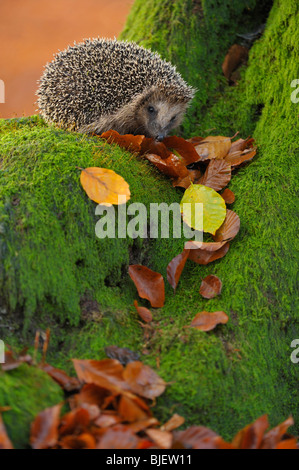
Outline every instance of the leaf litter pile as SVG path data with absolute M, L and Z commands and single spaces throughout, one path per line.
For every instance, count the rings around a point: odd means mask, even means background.
M 70 377 L 62 370 L 54 368 L 45 362 L 45 354 L 49 339 L 49 330 L 47 330 L 42 359 L 38 365 L 34 364 L 34 359 L 23 351 L 18 355 L 11 350 L 6 352 L 6 362 L 1 368 L 6 372 L 18 367 L 25 362 L 31 366 L 41 368 L 67 392 L 68 396 L 65 401 L 40 412 L 31 424 L 30 435 L 30 444 L 33 449 L 297 449 L 297 439 L 287 433 L 287 429 L 294 424 L 291 417 L 269 431 L 267 415 L 262 416 L 239 432 L 231 442 L 227 442 L 220 436 L 209 428 L 194 425 L 184 430 L 177 429 L 184 424 L 184 418 L 175 413 L 166 423 L 161 423 L 153 416 L 152 407 L 155 399 L 163 393 L 167 385 L 151 368 L 136 359 L 136 355 L 126 348 L 108 347 L 106 351 L 107 356 L 112 355 L 121 359 L 86 360 L 72 359 L 77 377 Z M 1 413 L 9 413 L 9 407 L 1 407 L 0 412 L 0 449 L 13 449 L 13 445 L 5 429 Z M 68 405 L 68 412 L 61 411 Z
M 49 330 L 45 333 L 42 360 L 37 366 L 36 359 L 40 333 L 36 334 L 34 358 L 27 354 L 27 348 L 16 355 L 11 348 L 6 352 L 6 361 L 1 368 L 7 373 L 25 362 L 32 367 L 39 367 L 66 391 L 66 400 L 39 413 L 31 424 L 30 445 L 35 449 L 220 449 L 297 449 L 297 439 L 287 434 L 287 430 L 293 423 L 292 416 L 270 431 L 267 415 L 262 416 L 239 432 L 229 444 L 213 431 L 203 426 L 192 426 L 184 430 L 177 430 L 186 420 L 175 413 L 166 423 L 161 423 L 153 416 L 152 409 L 157 397 L 164 393 L 167 384 L 151 368 L 140 361 L 138 354 L 126 348 L 111 346 L 104 348 L 108 359 L 100 360 L 72 360 L 77 377 L 69 377 L 65 372 L 46 363 L 45 357 L 49 341 Z M 230 243 L 240 230 L 240 219 L 235 212 L 226 208 L 226 204 L 232 204 L 236 197 L 227 186 L 234 170 L 252 159 L 257 152 L 252 138 L 233 140 L 224 136 L 194 137 L 188 140 L 175 136 L 165 138 L 162 143 L 140 135 L 121 135 L 112 130 L 104 133 L 100 137 L 150 161 L 159 171 L 170 178 L 174 187 L 180 187 L 185 190 L 181 205 L 182 218 L 191 228 L 211 234 L 214 241 L 198 242 L 186 241 L 184 250 L 169 262 L 167 269 L 167 279 L 175 292 L 187 260 L 204 266 L 225 256 L 229 249 Z M 130 198 L 129 184 L 111 169 L 92 167 L 81 170 L 80 181 L 89 198 L 96 202 L 107 206 L 126 203 Z M 163 275 L 141 265 L 130 265 L 128 273 L 136 287 L 140 298 L 148 300 L 152 308 L 162 308 L 165 301 L 165 288 Z M 209 331 L 218 325 L 227 323 L 229 318 L 224 311 L 211 312 L 202 311 L 185 327 Z M 198 293 L 208 300 L 221 294 L 222 282 L 217 276 L 209 275 L 202 282 Z M 140 324 L 144 330 L 145 338 L 149 338 L 153 331 L 151 311 L 134 300 L 134 306 L 141 320 Z M 1 412 L 9 412 L 9 408 L 0 406 L 0 449 L 10 449 L 14 447 L 8 436 L 1 416 Z M 199 226 L 194 213 L 184 213 L 183 205 L 185 203 L 203 203 L 203 226 Z M 67 405 L 70 411 L 62 413 Z

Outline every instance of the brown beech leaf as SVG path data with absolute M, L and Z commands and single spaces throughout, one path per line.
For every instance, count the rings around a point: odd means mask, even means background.
M 66 391 L 70 392 L 71 391 L 78 390 L 82 386 L 81 385 L 78 379 L 74 377 L 69 377 L 63 370 L 55 368 L 49 364 L 45 363 L 44 363 L 39 366 L 44 372 L 45 372 L 54 380 Z
M 146 411 L 139 406 L 139 403 L 132 399 L 123 395 L 122 395 L 119 402 L 118 408 L 118 412 L 124 421 L 129 422 L 133 422 L 145 420 L 151 415 L 150 410 Z
M 137 300 L 134 300 L 134 305 L 137 311 L 137 312 L 142 319 L 144 321 L 148 323 L 152 321 L 152 315 L 149 309 L 145 308 L 147 307 L 138 306 L 138 304 Z M 139 359 L 134 359 L 137 360 Z
M 161 394 L 165 391 L 166 385 L 163 379 L 161 378 L 148 366 L 139 361 L 137 361 L 128 364 L 125 369 L 123 375 L 124 378 L 129 385 L 132 391 L 141 396 L 146 398 L 153 399 Z
M 172 444 L 173 437 L 171 432 L 164 431 L 157 429 L 148 429 L 145 431 L 148 436 L 159 448 L 164 449 L 170 449 Z
M 3 449 L 13 449 L 13 446 L 7 434 L 2 418 L 1 413 L 0 415 L 0 450 Z
M 200 288 L 199 293 L 205 298 L 210 299 L 215 297 L 221 293 L 222 287 L 222 283 L 220 279 L 216 276 L 212 275 L 209 275 L 203 279 Z
M 229 249 L 229 242 L 198 242 L 190 241 L 185 243 L 185 249 L 190 249 L 189 253 L 188 258 L 194 262 L 199 263 L 197 264 L 205 265 L 216 260 L 221 258 L 225 256 Z
M 213 329 L 220 323 L 224 324 L 227 323 L 228 319 L 229 319 L 227 315 L 222 311 L 218 311 L 210 313 L 205 311 L 204 311 L 197 314 L 196 315 L 192 321 L 190 326 L 203 331 L 209 331 Z
M 113 414 L 109 411 L 105 412 L 104 410 L 99 417 L 95 420 L 95 425 L 101 428 L 106 428 L 116 425 L 114 424 L 119 424 L 122 420 L 122 419 L 119 415 Z
M 177 414 L 174 414 L 162 427 L 161 425 L 161 430 L 166 431 L 172 431 L 180 426 L 185 423 L 185 418 Z
M 115 143 L 121 147 L 132 152 L 140 152 L 143 141 L 146 137 L 143 135 L 134 135 L 130 134 L 120 135 L 116 130 L 110 130 L 103 133 L 100 138 L 107 140 L 108 143 Z
M 209 159 L 223 159 L 228 153 L 230 149 L 231 145 L 231 140 L 229 137 L 219 136 L 209 136 L 203 140 L 198 143 L 195 147 L 196 152 L 197 152 L 199 157 L 197 161 L 203 161 Z
M 186 176 L 175 179 L 172 183 L 174 187 L 178 187 L 176 186 L 182 187 L 186 189 L 193 183 L 197 184 L 198 183 L 200 179 L 202 174 L 201 174 L 200 170 L 197 169 L 193 170 L 189 170 L 188 168 L 188 175 Z
M 72 398 L 70 402 L 72 410 L 74 408 L 80 407 L 84 404 L 88 404 L 97 405 L 98 407 L 102 407 L 104 403 L 106 398 L 108 397 L 110 392 L 108 390 L 98 386 L 93 383 L 89 383 L 84 385 L 81 389 L 79 393 L 75 394 Z
M 258 449 L 261 445 L 264 434 L 266 430 L 269 426 L 267 415 L 263 415 L 251 424 L 248 425 L 243 429 L 237 433 L 232 442 L 232 444 L 235 448 L 244 449 Z
M 202 178 L 200 179 L 199 184 L 201 184 L 210 187 L 216 191 L 223 189 L 229 182 L 231 178 L 231 165 L 224 160 L 212 159 L 209 163 L 207 168 Z
M 164 144 L 163 142 L 157 142 L 155 139 L 151 138 L 144 138 L 144 139 L 141 146 L 141 154 L 148 153 L 160 156 L 163 160 L 170 156 L 172 152 L 170 152 Z
M 253 158 L 256 154 L 256 148 L 249 148 L 242 151 L 237 151 L 227 155 L 225 158 L 225 161 L 230 164 L 232 168 L 235 168 L 241 165 L 242 163 L 247 162 L 253 159 Z
M 181 160 L 178 156 L 172 153 L 167 158 L 163 159 L 159 156 L 154 154 L 146 154 L 145 156 L 153 165 L 157 167 L 159 171 L 168 176 L 172 178 L 184 178 L 190 175 L 185 165 L 185 162 Z
M 197 161 L 198 161 L 198 155 L 195 149 L 193 144 L 182 138 L 177 136 L 172 136 L 164 138 L 163 142 L 167 148 L 170 148 L 178 152 L 184 160 L 186 165 L 188 165 Z
M 241 138 L 233 142 L 229 151 L 228 156 L 236 152 L 244 151 L 246 148 L 250 148 L 253 147 L 254 139 L 250 137 L 247 137 L 247 139 L 243 139 Z
M 195 146 L 201 142 L 203 139 L 204 141 L 204 138 L 200 136 L 195 136 L 189 139 L 186 140 L 191 143 Z
M 184 250 L 184 251 L 171 260 L 167 267 L 167 279 L 169 283 L 173 288 L 175 291 L 180 278 L 189 254 L 189 250 Z
M 296 439 L 287 439 L 284 441 L 281 440 L 286 433 L 287 429 L 295 423 L 291 416 L 283 422 L 266 433 L 263 439 L 262 443 L 261 448 L 266 449 L 272 449 L 277 448 L 278 445 L 287 441 L 293 441 L 287 443 L 286 446 L 290 445 L 290 447 L 284 447 L 287 448 L 297 448 Z M 295 444 L 295 447 L 292 446 Z
M 60 413 L 62 405 L 59 404 L 52 407 L 47 408 L 38 414 L 32 424 L 31 423 L 30 441 L 32 448 L 37 449 L 43 449 L 50 448 L 56 445 L 58 438 L 58 430 Z
M 5 353 L 5 361 L 2 365 L 1 363 L 0 365 L 3 371 L 9 371 L 18 368 L 23 362 L 30 364 L 32 363 L 32 358 L 30 355 L 26 354 L 26 352 L 28 348 L 25 348 L 25 350 L 20 352 L 19 354 L 15 354 L 12 350 L 6 350 Z
M 129 265 L 129 274 L 137 289 L 140 297 L 149 300 L 151 306 L 156 308 L 163 307 L 165 299 L 165 291 L 164 280 L 161 274 L 153 271 L 145 266 L 139 265 Z
M 221 196 L 224 200 L 226 204 L 232 204 L 235 200 L 235 196 L 233 192 L 230 189 L 226 188 L 221 195 Z
M 83 188 L 90 199 L 100 204 L 113 204 L 118 205 L 120 201 L 122 203 L 127 202 L 130 198 L 130 192 L 128 183 L 119 175 L 112 170 L 104 168 L 92 167 L 81 170 L 80 182 Z M 121 195 L 121 201 L 118 200 Z
M 124 369 L 118 360 L 110 359 L 106 359 L 98 361 L 96 360 L 84 360 L 72 359 L 79 380 L 88 383 L 92 383 L 108 390 L 113 393 L 118 394 L 130 389 L 128 385 L 123 378 L 123 373 Z
M 240 65 L 246 62 L 248 58 L 248 48 L 245 47 L 238 44 L 233 44 L 226 55 L 224 61 L 222 65 L 222 70 L 225 77 L 229 80 L 231 77 L 232 72 L 237 69 Z
M 203 426 L 192 426 L 183 431 L 176 431 L 174 434 L 174 439 L 172 447 L 174 449 L 217 449 L 216 440 L 218 436 L 215 432 L 210 429 Z
M 86 432 L 78 435 L 71 435 L 63 437 L 59 442 L 59 446 L 63 449 L 95 449 L 96 447 L 96 441 L 95 437 L 91 434 Z
M 129 426 L 119 424 L 112 427 L 109 427 L 100 440 L 99 444 L 97 445 L 97 449 L 136 449 L 138 445 L 139 440 L 135 434 L 130 430 Z
M 81 407 L 79 407 L 65 414 L 61 419 L 59 430 L 60 437 L 61 436 L 69 434 L 73 434 L 76 430 L 76 432 L 82 432 L 86 429 L 90 422 L 91 418 L 88 409 Z M 95 417 L 96 419 L 99 415 L 99 409 Z
M 137 433 L 146 429 L 147 428 L 159 425 L 159 421 L 155 418 L 151 417 L 144 420 L 134 422 L 129 425 L 131 431 L 135 433 Z
M 228 209 L 227 212 L 226 217 L 223 223 L 219 229 L 218 229 L 213 237 L 216 242 L 221 242 L 231 240 L 236 236 L 239 231 L 240 227 L 240 221 L 239 217 L 235 212 Z

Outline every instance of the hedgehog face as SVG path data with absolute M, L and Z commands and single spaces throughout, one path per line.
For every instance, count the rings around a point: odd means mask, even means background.
M 187 103 L 177 102 L 171 102 L 167 97 L 156 97 L 152 96 L 143 103 L 138 109 L 136 115 L 139 129 L 141 129 L 146 137 L 152 137 L 158 141 L 162 141 L 172 129 L 178 126 L 182 120 L 187 107 Z

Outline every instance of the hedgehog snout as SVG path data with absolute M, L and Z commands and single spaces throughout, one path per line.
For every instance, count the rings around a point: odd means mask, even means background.
M 163 133 L 160 134 L 155 137 L 155 140 L 158 142 L 164 141 L 162 140 L 165 138 L 165 134 L 161 134 Z

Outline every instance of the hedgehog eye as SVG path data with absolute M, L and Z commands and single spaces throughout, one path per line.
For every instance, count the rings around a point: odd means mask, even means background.
M 154 107 L 152 106 L 148 106 L 148 112 L 151 114 L 153 114 L 155 111 Z
M 171 123 L 175 121 L 176 117 L 177 116 L 173 116 L 170 121 Z

